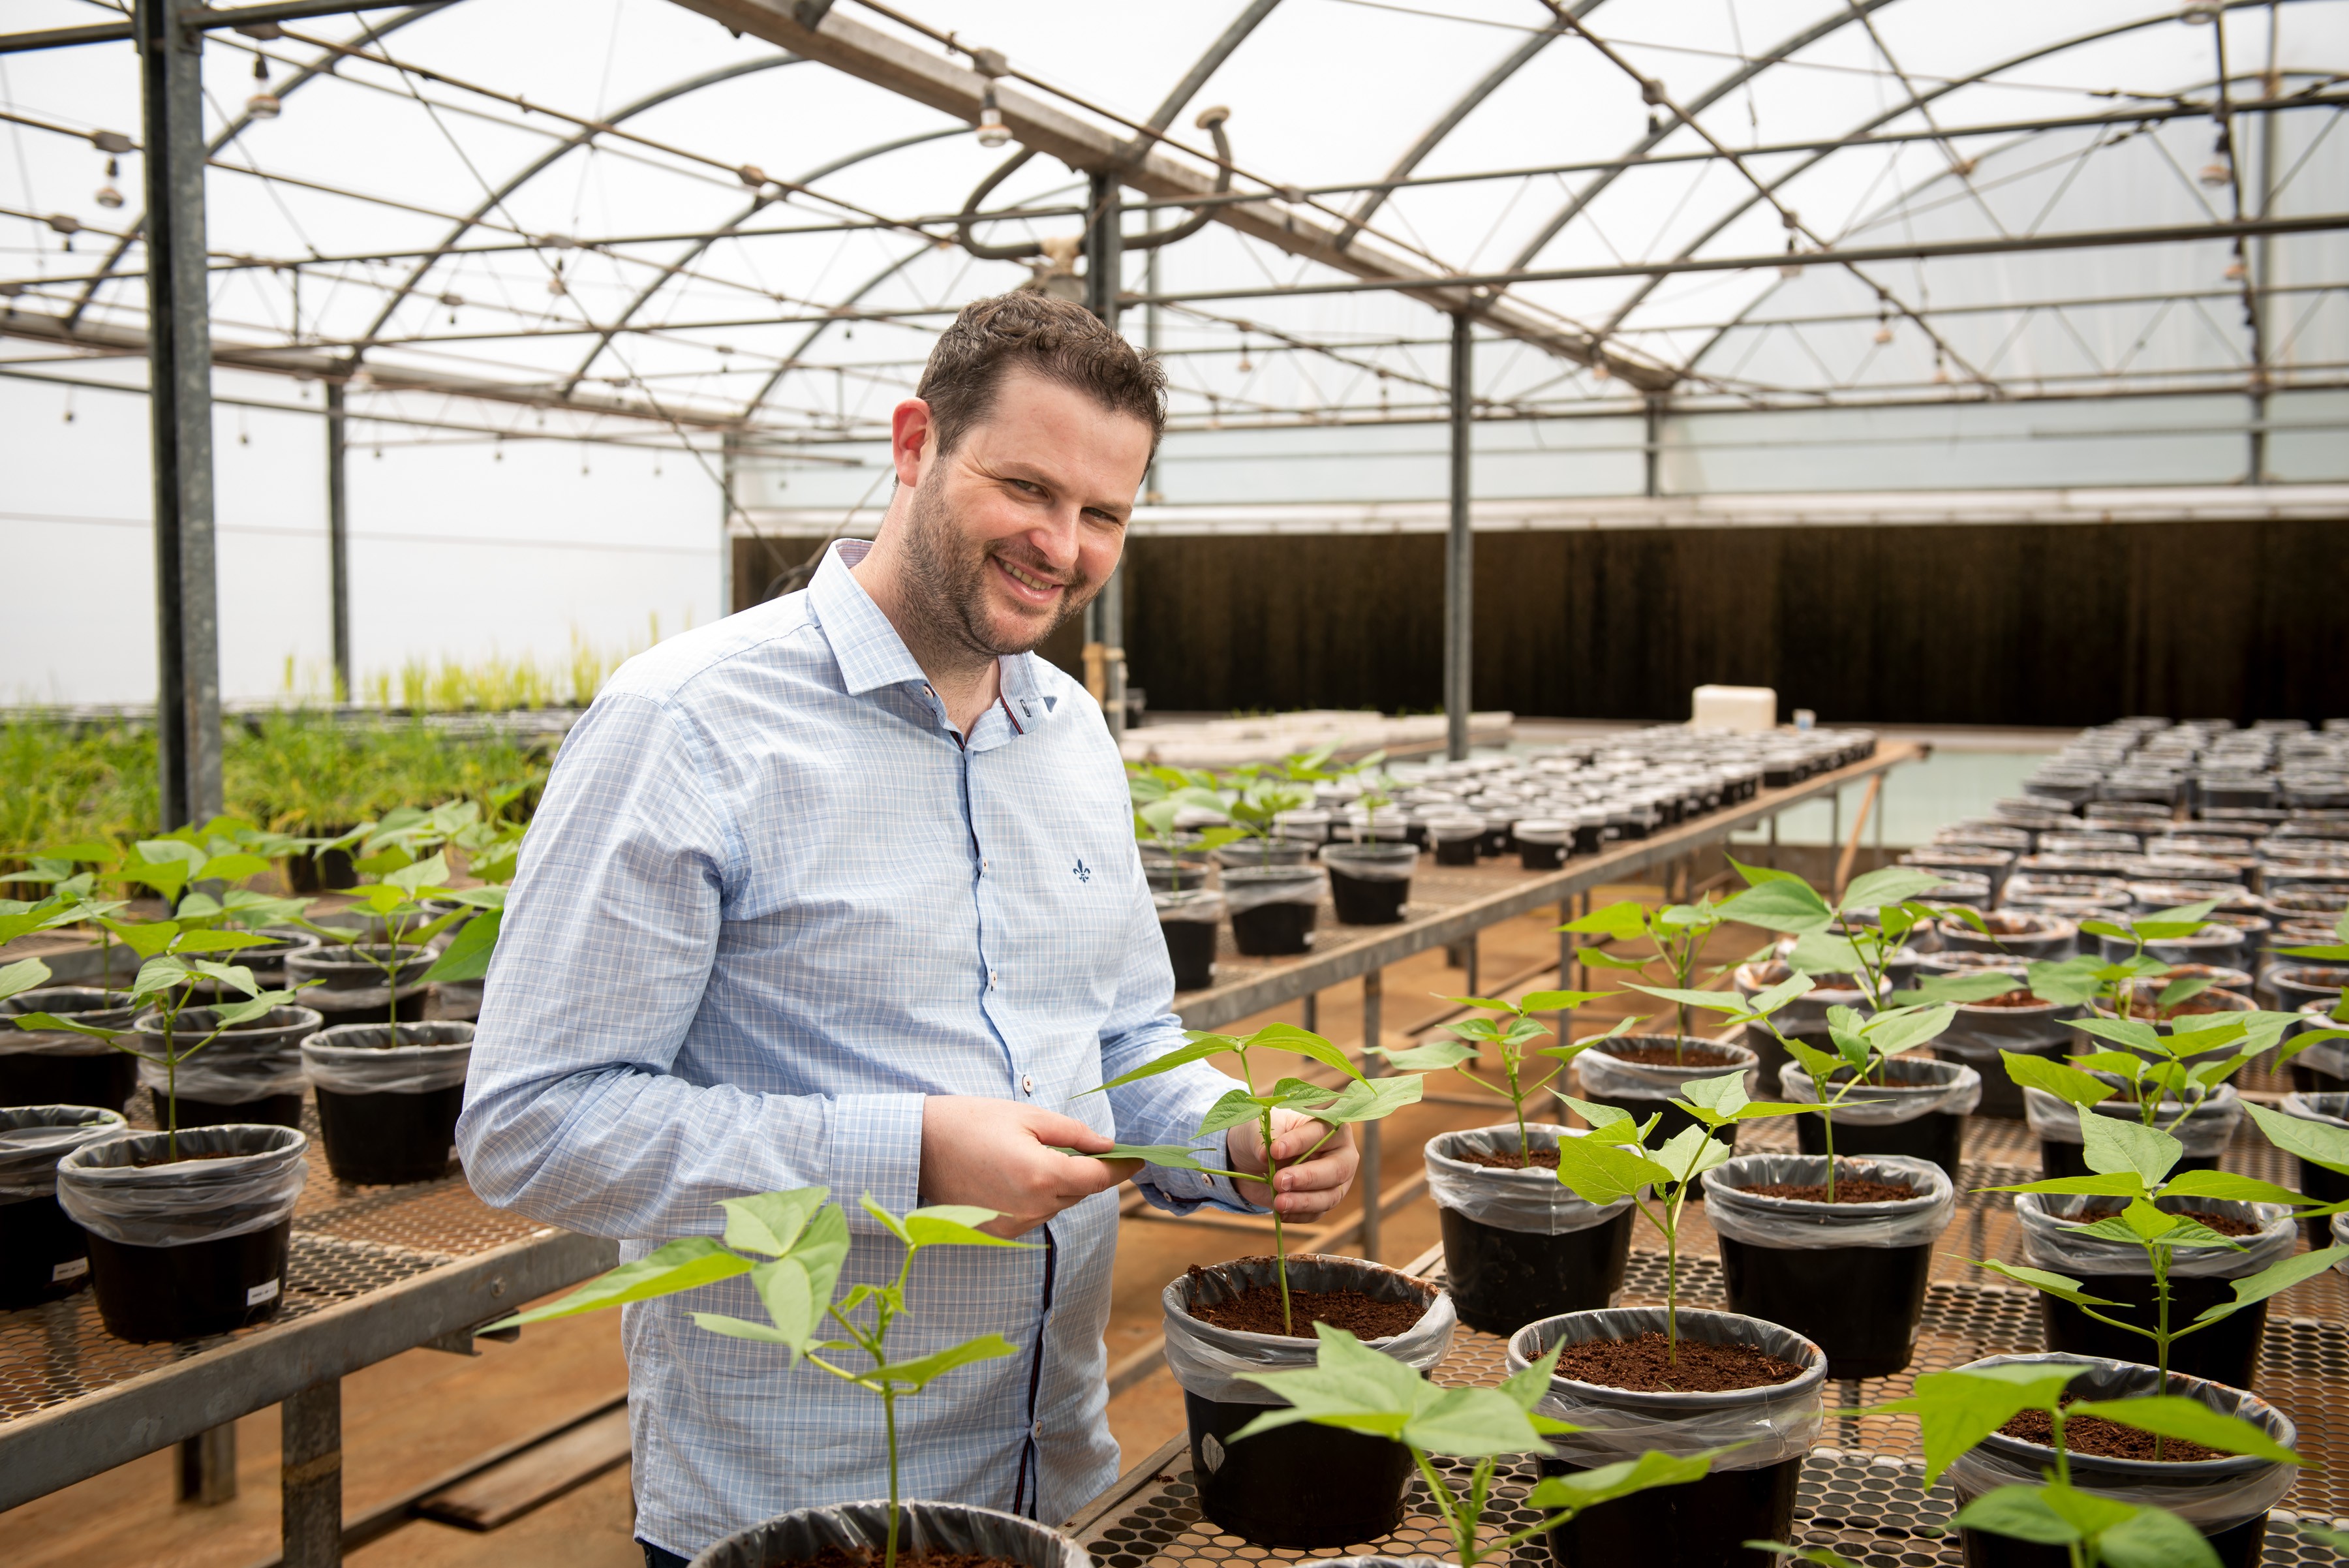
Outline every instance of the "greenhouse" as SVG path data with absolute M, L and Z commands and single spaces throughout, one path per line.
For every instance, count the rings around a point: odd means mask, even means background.
M 0 1536 L 11 1564 L 1185 1568 L 1322 1560 L 1466 1568 L 2317 1564 L 2349 1552 L 2349 7 L 2341 1 L 1241 0 L 1157 6 L 939 0 L 12 0 L 0 25 L 0 535 L 13 561 L 0 711 Z

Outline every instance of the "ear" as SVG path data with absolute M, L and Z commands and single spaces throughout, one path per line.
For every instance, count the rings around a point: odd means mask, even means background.
M 934 455 L 936 426 L 928 404 L 921 399 L 909 399 L 898 404 L 893 412 L 891 456 L 900 485 L 909 489 L 917 487 L 930 458 Z

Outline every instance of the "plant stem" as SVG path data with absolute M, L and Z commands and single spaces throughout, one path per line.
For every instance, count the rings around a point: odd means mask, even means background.
M 1503 1053 L 1516 1128 L 1521 1168 L 1530 1168 L 1530 1148 L 1523 1106 L 1525 1092 L 1519 1083 L 1519 1064 L 1514 1053 L 1505 1045 Z M 1469 1568 L 1468 1564 L 1463 1563 L 1460 1568 Z
M 1459 1555 L 1458 1568 L 1475 1568 L 1478 1559 L 1475 1552 L 1475 1521 L 1466 1518 L 1426 1454 L 1416 1447 L 1405 1445 L 1421 1473 L 1430 1497 L 1437 1505 Z
M 885 1387 L 882 1396 L 884 1406 L 889 1471 L 888 1521 L 885 1553 L 885 1568 L 895 1568 L 899 1532 L 899 1466 L 894 1390 Z
M 2153 1270 L 2158 1307 L 2156 1346 L 2159 1380 L 2156 1393 L 2168 1395 L 2171 1338 L 2169 1324 L 2170 1291 L 2168 1278 L 2170 1249 L 2147 1246 Z M 2156 1433 L 2154 1460 L 2159 1463 L 2162 1459 L 2162 1437 Z

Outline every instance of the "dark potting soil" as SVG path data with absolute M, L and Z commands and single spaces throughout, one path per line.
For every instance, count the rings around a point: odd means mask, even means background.
M 1971 1006 L 2000 1008 L 2021 1008 L 2044 1006 L 2045 1002 L 2032 993 L 2026 986 L 2000 996 L 1979 1000 L 1966 1004 Z
M 1313 1340 L 1312 1324 L 1317 1321 L 1347 1330 L 1363 1340 L 1386 1337 L 1407 1331 L 1423 1316 L 1427 1307 L 1419 1303 L 1381 1301 L 1352 1290 L 1331 1292 L 1290 1290 L 1291 1328 L 1283 1329 L 1281 1297 L 1277 1284 L 1246 1286 L 1236 1298 L 1195 1303 L 1191 1309 L 1194 1317 L 1222 1329 Z M 1194 1264 L 1187 1272 L 1197 1281 L 1207 1272 Z M 1201 1293 L 1213 1287 L 1197 1286 Z
M 1826 1184 L 1770 1183 L 1739 1189 L 1752 1194 L 1801 1201 L 1847 1203 L 1853 1204 L 1909 1200 L 1919 1196 L 1910 1185 L 1839 1176 L 1831 1200 Z
M 2193 1220 L 2223 1236 L 2237 1238 L 2258 1234 L 2263 1229 L 2260 1225 L 2231 1217 L 2205 1211 L 2184 1210 L 2175 1212 L 2175 1217 Z M 2120 1212 L 2118 1205 L 2092 1204 L 2085 1215 L 2075 1217 L 2055 1217 L 2066 1222 L 2086 1224 L 2116 1215 Z
M 1606 1047 L 1605 1054 L 1620 1061 L 1654 1065 L 1718 1064 L 1726 1067 L 1737 1065 L 1736 1058 L 1695 1042 L 1687 1042 L 1676 1054 L 1673 1045 L 1644 1043 L 1630 1046 L 1616 1041 Z
M 1470 1151 L 1454 1157 L 1464 1163 L 1489 1168 L 1521 1169 L 1527 1168 L 1527 1158 L 1513 1150 L 1491 1153 Z M 1558 1152 L 1554 1148 L 1531 1150 L 1530 1164 L 1535 1167 L 1555 1170 L 1558 1164 Z
M 1802 1376 L 1804 1369 L 1750 1345 L 1716 1345 L 1682 1336 L 1674 1357 L 1665 1334 L 1651 1329 L 1626 1340 L 1595 1340 L 1566 1346 L 1557 1365 L 1557 1373 L 1578 1380 L 1632 1391 L 1684 1392 L 1723 1392 L 1785 1383 Z
M 972 1553 L 926 1552 L 916 1553 L 901 1549 L 898 1561 L 905 1568 L 1024 1568 L 1013 1560 Z M 824 1547 L 812 1559 L 794 1560 L 782 1568 L 870 1568 L 883 1560 L 884 1553 L 869 1550 L 851 1551 L 833 1545 Z
M 2084 1416 L 2065 1421 L 2065 1444 L 2069 1452 L 2125 1459 L 2153 1461 L 2155 1458 L 2156 1435 L 2099 1417 Z M 2052 1421 L 2044 1410 L 2025 1410 L 2001 1428 L 2001 1434 L 2042 1446 L 2053 1447 Z M 2160 1462 L 2197 1462 L 2230 1457 L 2220 1451 L 2179 1438 L 2160 1438 Z

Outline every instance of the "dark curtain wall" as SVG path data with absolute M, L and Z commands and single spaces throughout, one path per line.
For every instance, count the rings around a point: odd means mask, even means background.
M 1479 535 L 1476 543 L 1475 706 L 1531 715 L 1667 720 L 1686 716 L 1691 688 L 1707 681 L 1775 687 L 1784 709 L 1811 707 L 1827 720 L 2075 727 L 2136 712 L 2235 719 L 2349 716 L 2349 523 L 2253 522 L 2238 524 L 1775 529 Z M 1416 535 L 1136 538 L 1129 547 L 1127 638 L 1132 680 L 1159 711 L 1344 707 L 1431 711 L 1440 707 L 1443 539 Z

